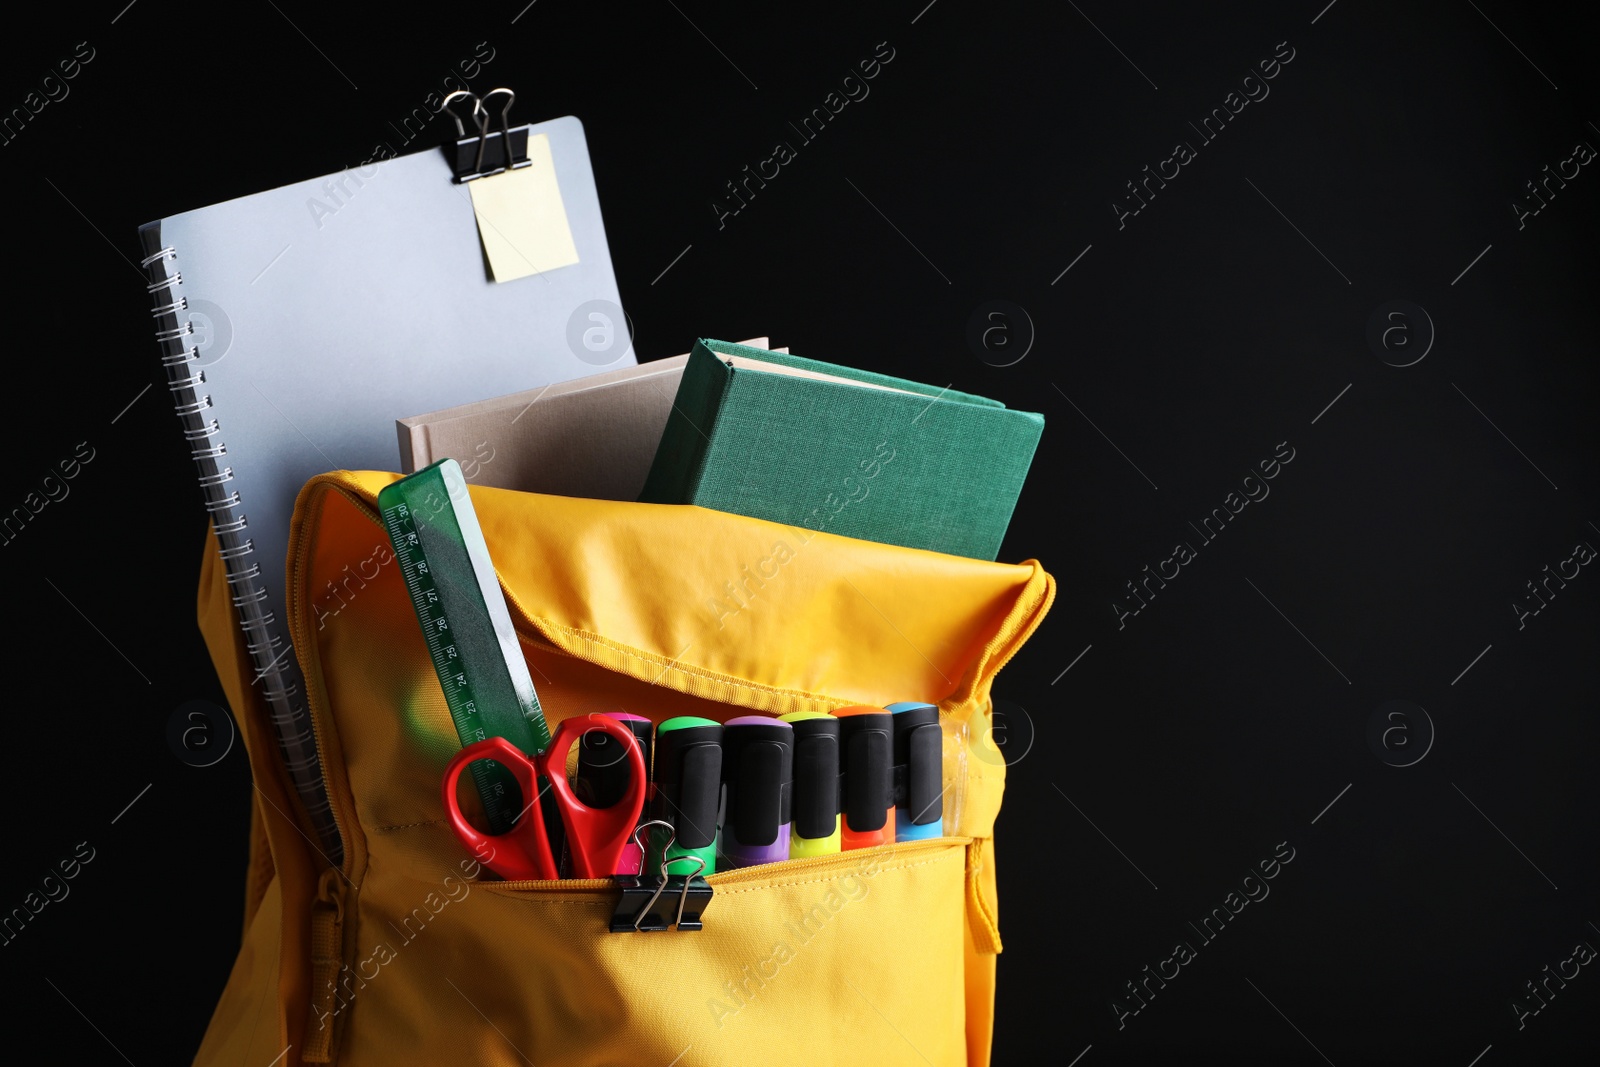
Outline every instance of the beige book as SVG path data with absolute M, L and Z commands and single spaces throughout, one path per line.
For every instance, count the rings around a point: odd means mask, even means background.
M 530 492 L 598 499 L 635 500 L 642 490 L 670 412 L 687 358 L 687 354 L 557 383 L 527 391 L 396 420 L 402 473 L 410 473 L 448 456 L 457 459 L 469 483 Z M 759 348 L 769 347 L 766 337 L 741 342 Z

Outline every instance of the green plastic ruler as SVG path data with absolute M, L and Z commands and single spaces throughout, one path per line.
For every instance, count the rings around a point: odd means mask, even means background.
M 530 756 L 545 751 L 551 737 L 458 463 L 448 457 L 383 489 L 378 496 L 378 505 L 462 745 L 493 736 L 504 737 Z M 521 792 L 509 771 L 494 760 L 475 760 L 470 767 L 494 834 L 509 831 L 523 807 Z

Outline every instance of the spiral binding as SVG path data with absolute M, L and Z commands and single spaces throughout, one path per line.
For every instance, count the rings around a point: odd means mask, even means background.
M 141 265 L 148 275 L 155 331 L 175 408 L 199 473 L 198 480 L 219 546 L 232 602 L 237 611 L 257 681 L 261 683 L 285 765 L 329 861 L 338 866 L 342 861 L 342 844 L 322 781 L 320 763 L 301 692 L 298 666 L 268 607 L 268 591 L 260 582 L 261 566 L 251 559 L 255 552 L 239 492 L 227 486 L 235 478 L 232 468 L 219 463 L 227 454 L 226 444 L 215 439 L 220 432 L 218 420 L 201 417 L 212 406 L 211 395 L 198 392 L 206 380 L 204 370 L 191 366 L 199 356 L 199 348 L 186 342 L 194 333 L 193 323 L 178 316 L 188 308 L 181 271 L 167 269 L 177 260 L 175 249 L 167 245 L 142 258 Z

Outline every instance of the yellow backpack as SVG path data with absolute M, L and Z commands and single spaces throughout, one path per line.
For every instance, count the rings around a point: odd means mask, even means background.
M 999 564 L 861 541 L 698 508 L 587 500 L 473 488 L 471 496 L 551 727 L 568 716 L 620 709 L 660 720 L 684 714 L 717 718 L 924 699 L 938 703 L 945 732 L 946 837 L 716 873 L 702 931 L 607 932 L 618 893 L 610 881 L 495 882 L 450 832 L 440 805 L 440 776 L 460 745 L 374 501 L 397 474 L 343 471 L 316 477 L 302 489 L 292 522 L 287 575 L 290 635 L 300 659 L 328 793 L 344 842 L 343 864 L 330 866 L 297 807 L 235 619 L 215 539 L 208 539 L 199 588 L 199 621 L 248 748 L 256 786 L 243 944 L 195 1064 L 536 1064 L 540 1067 L 874 1063 L 988 1064 L 998 933 L 992 836 L 1006 768 L 989 735 L 991 681 L 1049 610 L 1055 583 L 1037 563 Z

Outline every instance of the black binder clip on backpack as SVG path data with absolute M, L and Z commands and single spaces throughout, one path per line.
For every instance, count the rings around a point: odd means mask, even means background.
M 671 860 L 663 859 L 655 879 L 646 879 L 641 876 L 620 876 L 616 880 L 622 892 L 609 924 L 609 932 L 647 932 L 662 931 L 675 927 L 681 931 L 697 931 L 703 929 L 701 918 L 713 895 L 712 888 L 701 875 L 706 863 L 702 858 L 683 856 Z M 671 846 L 676 831 L 669 822 L 654 820 L 639 825 L 634 832 L 634 844 L 645 850 L 639 834 L 649 827 L 664 827 L 669 837 L 662 851 Z M 669 863 L 692 861 L 700 865 L 692 874 L 669 875 Z
M 531 165 L 527 148 L 532 124 L 524 124 L 512 129 L 507 118 L 515 99 L 515 93 L 507 88 L 494 88 L 481 98 L 464 90 L 454 91 L 445 98 L 440 107 L 455 121 L 457 137 L 443 146 L 457 184 Z M 457 99 L 471 99 L 473 106 L 470 118 L 477 130 L 476 134 L 468 134 L 461 117 L 450 105 Z M 506 101 L 500 112 L 500 129 L 489 130 L 490 114 L 486 104 L 497 95 L 505 95 Z

